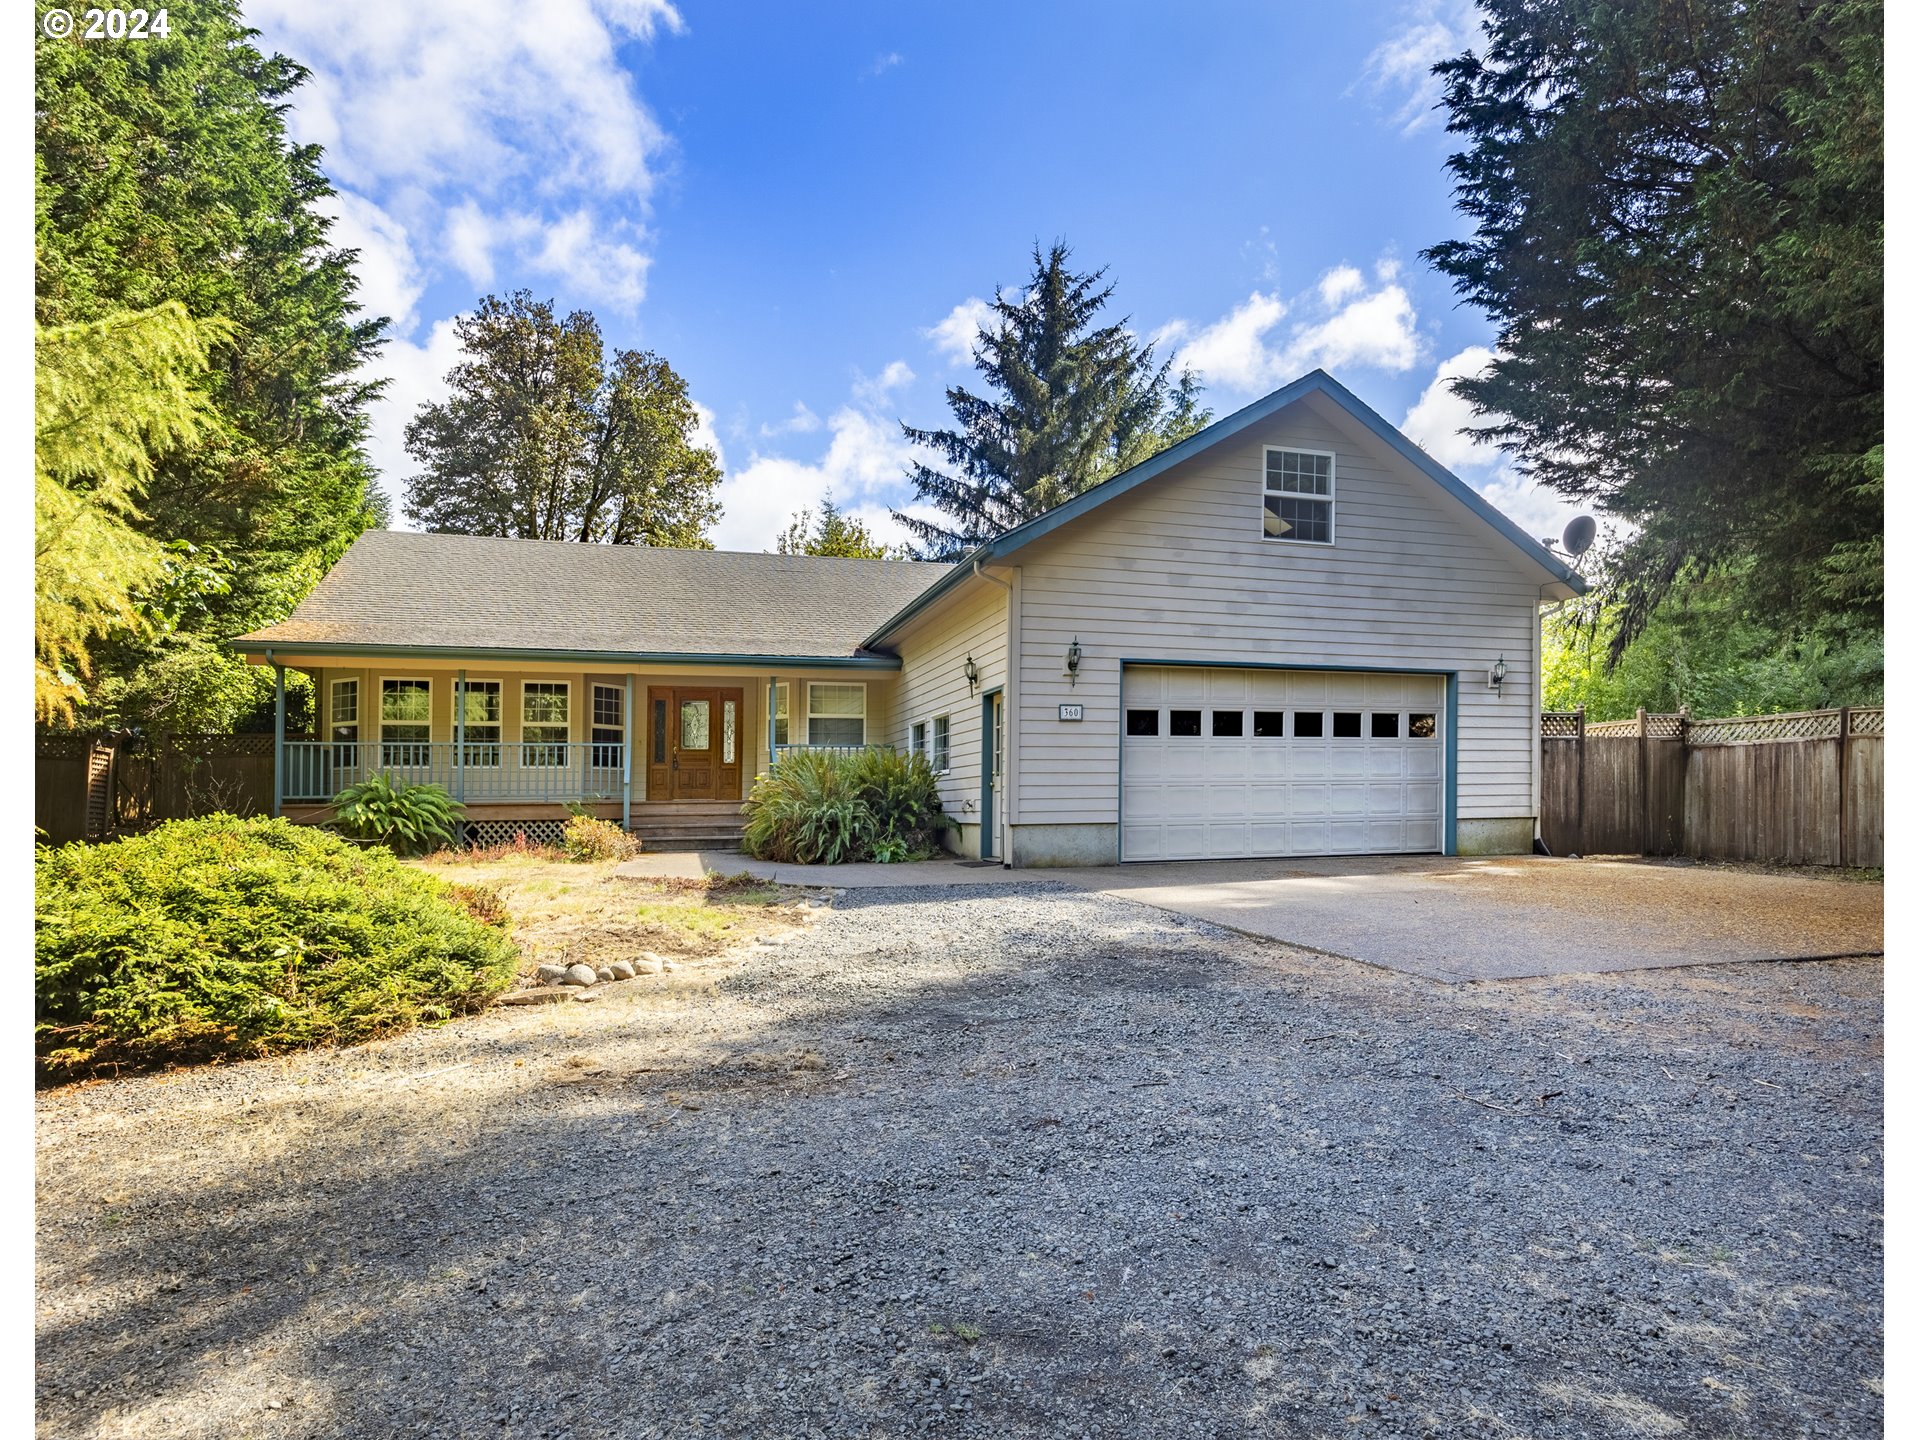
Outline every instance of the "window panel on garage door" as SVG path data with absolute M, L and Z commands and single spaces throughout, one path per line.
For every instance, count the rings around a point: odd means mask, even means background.
M 1441 847 L 1444 757 L 1438 721 L 1445 683 L 1437 676 L 1186 667 L 1128 667 L 1124 685 L 1122 841 L 1125 859 L 1432 851 Z

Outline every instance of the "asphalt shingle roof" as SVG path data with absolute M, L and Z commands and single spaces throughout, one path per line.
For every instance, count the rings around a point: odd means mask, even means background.
M 933 563 L 619 546 L 372 530 L 362 534 L 286 621 L 236 638 L 242 648 L 309 644 L 775 657 L 845 658 L 861 653 L 861 641 L 953 567 Z

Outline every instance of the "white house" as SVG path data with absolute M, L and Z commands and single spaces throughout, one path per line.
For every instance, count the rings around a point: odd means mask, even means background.
M 382 532 L 364 534 L 288 620 L 235 641 L 252 659 L 315 677 L 319 734 L 278 744 L 280 804 L 297 818 L 324 818 L 339 786 L 374 769 L 447 784 L 481 830 L 555 823 L 571 801 L 623 819 L 656 846 L 727 839 L 750 778 L 788 747 L 885 744 L 929 753 L 963 853 L 1025 866 L 1184 858 L 1404 852 L 1500 853 L 1530 850 L 1539 811 L 1539 610 L 1584 588 L 1578 575 L 1331 378 L 1318 370 L 949 565 L 615 547 Z

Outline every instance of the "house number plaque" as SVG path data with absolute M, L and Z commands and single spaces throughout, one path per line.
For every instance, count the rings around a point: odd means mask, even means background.
M 1084 706 L 1080 704 L 1064 703 L 1059 705 L 1058 712 L 1059 720 L 1067 722 L 1078 722 L 1084 720 Z

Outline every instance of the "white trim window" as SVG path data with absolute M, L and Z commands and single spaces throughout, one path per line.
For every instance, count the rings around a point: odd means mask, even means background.
M 567 766 L 568 761 L 567 743 L 570 737 L 570 681 L 525 681 L 523 685 L 521 725 L 521 764 L 526 767 L 554 768 Z
M 908 754 L 928 755 L 928 747 L 927 722 L 913 722 L 910 728 Z
M 381 764 L 385 767 L 426 767 L 431 763 L 431 683 L 430 679 L 409 677 L 383 678 L 381 682 L 380 713 Z
M 775 684 L 773 724 L 773 745 L 777 748 L 790 745 L 790 684 L 781 680 Z
M 625 686 L 596 683 L 591 688 L 592 724 L 590 737 L 593 747 L 590 759 L 593 769 L 618 769 L 622 764 L 622 748 L 625 742 Z
M 461 763 L 467 767 L 494 768 L 500 767 L 502 746 L 503 688 L 499 680 L 470 680 L 465 681 L 462 731 L 465 744 Z
M 330 681 L 327 738 L 334 742 L 351 745 L 359 741 L 359 678 L 355 677 Z
M 1334 544 L 1334 520 L 1335 455 L 1328 452 L 1307 451 L 1264 446 L 1263 538 L 1294 543 Z
M 931 741 L 930 764 L 936 773 L 946 773 L 950 768 L 950 724 L 948 715 L 937 715 L 931 721 Z
M 866 744 L 866 685 L 862 683 L 808 683 L 807 745 L 860 747 Z

